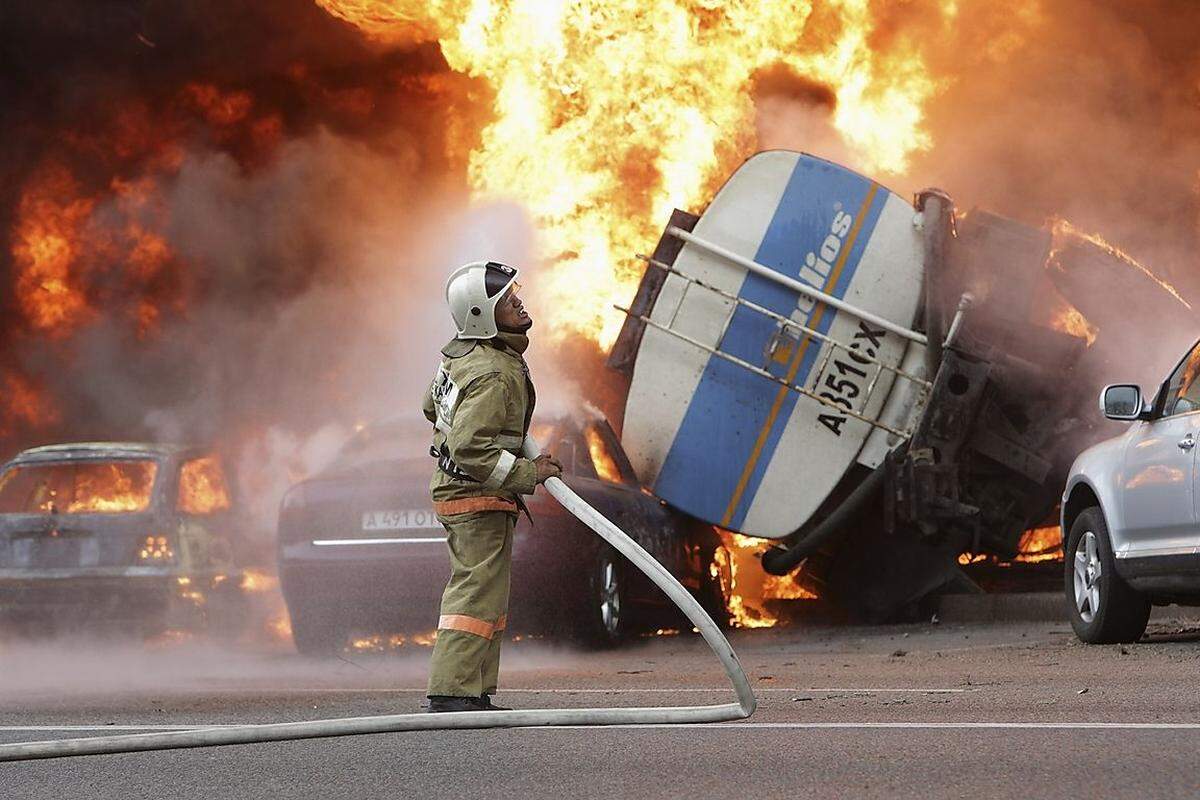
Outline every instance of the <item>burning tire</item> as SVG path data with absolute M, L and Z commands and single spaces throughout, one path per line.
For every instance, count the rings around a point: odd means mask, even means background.
M 1092 507 L 1081 513 L 1072 526 L 1065 551 L 1064 588 L 1069 607 L 1071 625 L 1079 638 L 1086 643 L 1099 644 L 1137 641 L 1145 631 L 1151 608 L 1151 602 L 1148 597 L 1134 590 L 1117 575 L 1106 522 L 1100 508 Z
M 701 605 L 722 631 L 728 629 L 731 623 L 728 605 L 729 598 L 732 593 L 732 584 L 731 555 L 725 545 L 718 543 L 711 550 L 704 562 L 710 565 L 700 573 L 700 585 L 697 598 Z
M 632 629 L 631 608 L 624 563 L 621 557 L 611 546 L 603 545 L 596 552 L 587 569 L 587 578 L 581 602 L 582 610 L 577 617 L 580 621 L 573 633 L 575 638 L 582 644 L 593 647 L 614 647 L 627 637 Z

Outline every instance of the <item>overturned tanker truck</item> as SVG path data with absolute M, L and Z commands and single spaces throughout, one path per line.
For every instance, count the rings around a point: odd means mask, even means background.
M 1099 241 L 1025 225 L 981 210 L 958 216 L 947 194 L 931 189 L 908 201 L 845 167 L 804 154 L 773 150 L 751 157 L 731 176 L 700 216 L 676 210 L 654 251 L 607 364 L 628 382 L 621 440 L 640 477 L 663 501 L 709 524 L 744 535 L 778 540 L 761 559 L 765 571 L 779 575 L 802 569 L 802 580 L 857 617 L 883 620 L 921 609 L 920 600 L 945 592 L 976 590 L 957 565 L 962 552 L 1013 558 L 1022 533 L 1051 517 L 1073 455 L 1104 434 L 1094 401 L 1113 364 L 1128 376 L 1128 357 L 1153 342 L 1122 309 L 1170 321 L 1186 336 L 1192 327 L 1189 305 L 1153 276 Z

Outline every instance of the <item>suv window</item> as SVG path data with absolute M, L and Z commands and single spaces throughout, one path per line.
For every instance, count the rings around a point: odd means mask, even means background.
M 1163 412 L 1164 416 L 1176 415 L 1200 410 L 1200 349 L 1200 345 L 1197 345 L 1182 362 L 1168 381 L 1166 392 L 1166 399 Z
M 202 515 L 230 509 L 230 501 L 227 481 L 221 463 L 214 454 L 186 461 L 180 468 L 179 481 L 178 509 L 185 513 Z
M 76 462 L 34 463 L 11 466 L 0 478 L 0 513 L 116 513 L 144 511 L 149 507 L 158 464 L 152 460 L 81 460 Z

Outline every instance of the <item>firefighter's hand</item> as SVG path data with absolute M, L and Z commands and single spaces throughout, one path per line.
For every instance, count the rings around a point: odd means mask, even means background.
M 561 477 L 562 471 L 562 465 L 551 455 L 547 453 L 539 456 L 533 461 L 536 471 L 536 480 L 538 484 L 544 483 L 548 478 L 555 477 Z

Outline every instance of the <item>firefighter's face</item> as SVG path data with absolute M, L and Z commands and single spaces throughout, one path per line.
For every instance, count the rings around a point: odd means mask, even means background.
M 526 331 L 532 326 L 533 321 L 524 307 L 519 297 L 520 284 L 514 284 L 496 306 L 496 319 L 498 327 L 502 329 L 516 331 Z

